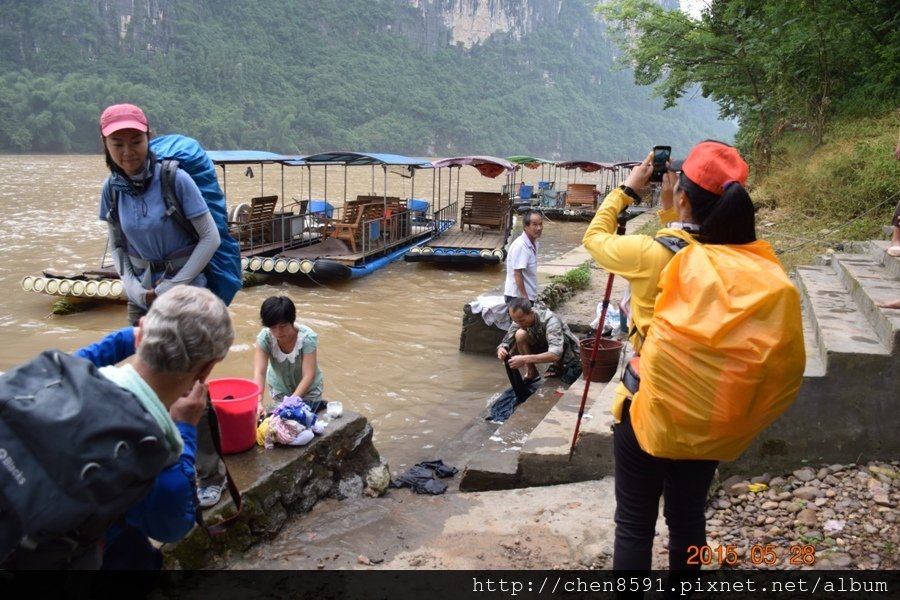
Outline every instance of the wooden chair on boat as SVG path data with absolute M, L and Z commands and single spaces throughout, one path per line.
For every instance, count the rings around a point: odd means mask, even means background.
M 501 193 L 487 192 L 473 192 L 467 191 L 465 194 L 460 223 L 462 230 L 468 225 L 471 231 L 472 224 L 494 229 L 504 229 L 509 223 L 511 212 L 511 206 L 509 198 Z
M 565 202 L 567 206 L 575 208 L 595 207 L 597 192 L 595 184 L 589 184 L 569 183 L 567 189 Z
M 357 242 L 361 240 L 359 233 L 363 222 L 367 214 L 367 208 L 374 205 L 369 204 L 349 203 L 344 206 L 341 222 L 335 222 L 326 230 L 329 236 L 342 240 L 350 244 L 352 252 L 356 254 L 357 248 Z
M 400 197 L 375 195 L 358 195 L 356 199 L 348 202 L 363 204 L 372 204 L 381 203 L 389 206 L 394 204 L 399 205 L 401 202 Z
M 266 243 L 271 235 L 274 213 L 278 200 L 278 195 L 253 197 L 248 208 L 246 204 L 237 206 L 232 216 L 237 218 L 229 222 L 231 233 L 242 245 L 250 245 Z M 244 211 L 239 209 L 247 207 Z

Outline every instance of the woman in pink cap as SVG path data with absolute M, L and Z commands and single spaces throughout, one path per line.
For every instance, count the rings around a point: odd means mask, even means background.
M 157 296 L 176 285 L 187 284 L 206 287 L 206 277 L 203 271 L 221 242 L 218 230 L 198 187 L 190 176 L 179 169 L 176 174 L 175 187 L 184 215 L 196 230 L 197 236 L 185 230 L 176 219 L 166 214 L 160 175 L 161 167 L 149 147 L 150 131 L 148 121 L 142 109 L 132 104 L 117 104 L 105 108 L 100 119 L 101 137 L 110 174 L 103 186 L 99 214 L 100 219 L 107 222 L 118 221 L 119 227 L 109 226 L 113 262 L 128 295 L 128 320 L 135 326 Z M 117 234 L 117 229 L 123 233 L 121 239 Z
M 749 168 L 735 148 L 722 142 L 704 141 L 694 147 L 677 172 L 670 169 L 663 175 L 659 219 L 666 226 L 655 235 L 616 235 L 618 215 L 635 201 L 639 201 L 648 187 L 653 170 L 652 153 L 630 173 L 624 184 L 607 195 L 583 237 L 583 244 L 601 267 L 628 280 L 630 288 L 630 341 L 638 355 L 651 322 L 661 272 L 675 253 L 654 238 L 663 236 L 714 244 L 746 244 L 756 240 L 754 207 L 745 186 Z M 699 565 L 688 565 L 689 548 L 706 546 L 704 513 L 707 493 L 719 462 L 710 460 L 677 460 L 654 457 L 642 450 L 631 426 L 629 410 L 634 391 L 627 386 L 622 378 L 613 403 L 616 512 L 616 525 L 613 570 L 649 571 L 660 497 L 664 498 L 665 516 L 669 529 L 669 564 L 672 571 L 699 569 Z
M 120 227 L 109 226 L 113 262 L 128 295 L 128 321 L 135 326 L 156 298 L 178 284 L 206 287 L 205 268 L 220 244 L 220 236 L 207 204 L 193 179 L 181 169 L 176 170 L 175 189 L 184 216 L 196 231 L 196 236 L 168 214 L 161 183 L 161 166 L 149 147 L 150 131 L 148 121 L 142 109 L 132 104 L 117 104 L 105 108 L 100 119 L 101 137 L 110 174 L 102 188 L 99 218 L 105 222 L 118 221 Z M 198 428 L 198 447 L 196 455 L 199 500 L 202 507 L 214 506 L 219 500 L 225 483 L 225 467 L 212 442 L 205 415 Z

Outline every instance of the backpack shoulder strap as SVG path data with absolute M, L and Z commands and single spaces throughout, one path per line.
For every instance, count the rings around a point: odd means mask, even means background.
M 682 238 L 672 235 L 662 236 L 654 237 L 654 240 L 670 251 L 674 254 L 691 244 Z M 637 329 L 636 325 L 633 322 L 628 334 L 629 339 L 637 333 L 642 344 L 644 340 L 644 336 L 641 336 Z
M 111 177 L 108 176 L 105 181 L 102 192 L 103 196 L 109 198 L 109 209 L 106 216 L 107 220 L 113 231 L 113 244 L 117 247 L 125 247 L 126 243 L 121 227 L 118 215 L 118 206 L 119 192 L 112 185 Z
M 161 188 L 163 197 L 167 208 L 165 214 L 171 217 L 187 232 L 196 239 L 198 236 L 196 230 L 183 214 L 180 201 L 177 194 L 175 180 L 176 182 L 176 173 L 180 166 L 179 161 L 174 159 L 165 159 L 161 161 Z
M 688 246 L 689 242 L 676 236 L 658 236 L 653 239 L 669 250 L 675 253 Z
M 118 214 L 118 190 L 114 189 L 112 185 L 112 179 L 108 175 L 103 184 L 102 195 L 109 198 L 109 208 L 106 216 L 107 216 L 108 221 L 112 222 L 117 226 L 119 225 Z

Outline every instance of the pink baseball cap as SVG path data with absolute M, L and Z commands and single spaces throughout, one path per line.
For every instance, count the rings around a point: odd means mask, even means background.
M 748 166 L 736 148 L 722 142 L 707 140 L 696 145 L 691 151 L 681 166 L 682 172 L 692 181 L 704 189 L 718 195 L 722 195 L 725 187 L 733 181 L 745 185 L 749 172 Z
M 145 132 L 149 131 L 148 121 L 142 109 L 132 104 L 116 104 L 108 107 L 104 110 L 101 116 L 100 121 L 101 135 L 107 136 L 114 132 L 125 129 L 134 129 Z

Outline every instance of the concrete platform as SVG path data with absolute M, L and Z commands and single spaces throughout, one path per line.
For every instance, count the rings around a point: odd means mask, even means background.
M 278 446 L 268 449 L 257 445 L 242 453 L 224 456 L 225 462 L 231 476 L 241 493 L 243 507 L 234 524 L 226 531 L 213 537 L 197 526 L 178 544 L 162 546 L 166 563 L 170 568 L 191 569 L 203 568 L 211 559 L 235 552 L 241 553 L 261 541 L 274 538 L 290 517 L 307 512 L 322 499 L 361 497 L 372 487 L 387 486 L 391 476 L 372 443 L 372 428 L 366 419 L 358 414 L 347 411 L 342 418 L 331 420 L 324 432 L 304 447 Z M 226 490 L 220 503 L 203 514 L 205 521 L 209 526 L 235 514 L 235 506 Z

